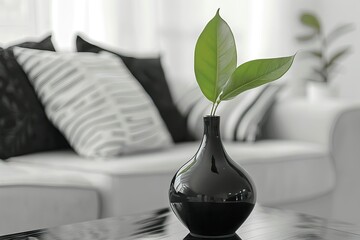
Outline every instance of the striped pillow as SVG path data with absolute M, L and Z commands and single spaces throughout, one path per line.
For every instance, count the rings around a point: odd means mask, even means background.
M 280 85 L 270 84 L 247 91 L 230 101 L 221 102 L 217 110 L 217 115 L 221 116 L 220 130 L 221 130 L 223 140 L 234 141 L 254 142 L 261 133 L 261 126 L 271 106 L 275 100 L 277 92 L 279 91 Z M 201 139 L 203 132 L 203 116 L 208 115 L 211 109 L 211 104 L 202 94 L 198 86 L 193 86 L 176 102 L 181 112 L 188 117 L 188 125 L 189 131 L 193 134 L 196 139 Z
M 131 74 L 119 58 L 109 53 L 96 54 L 92 53 L 55 53 L 47 51 L 33 50 L 22 48 L 15 48 L 14 52 L 17 60 L 27 74 L 45 108 L 46 114 L 53 123 L 65 136 L 76 152 L 84 156 L 93 157 L 107 157 L 147 150 L 162 148 L 171 144 L 171 138 L 154 104 L 138 82 Z

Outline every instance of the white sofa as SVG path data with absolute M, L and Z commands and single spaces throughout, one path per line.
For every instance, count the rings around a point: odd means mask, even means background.
M 264 127 L 265 139 L 252 144 L 225 143 L 225 147 L 230 156 L 247 170 L 254 179 L 258 193 L 258 202 L 264 205 L 292 209 L 325 217 L 331 217 L 360 222 L 360 217 L 354 213 L 354 209 L 360 201 L 360 191 L 346 185 L 359 182 L 360 178 L 357 173 L 360 166 L 360 105 L 337 101 L 311 102 L 299 99 L 279 102 L 275 104 Z M 69 205 L 67 211 L 72 209 L 85 219 L 96 218 L 98 210 L 101 217 L 105 217 L 140 212 L 168 206 L 167 193 L 170 181 L 176 170 L 194 154 L 199 146 L 199 142 L 191 142 L 176 145 L 166 150 L 109 159 L 85 159 L 70 151 L 47 152 L 15 157 L 5 163 L 8 167 L 40 176 L 45 173 L 53 177 L 71 176 L 75 179 L 67 178 L 67 182 L 73 180 L 75 185 L 81 180 L 87 187 L 99 193 L 99 206 L 93 196 L 88 195 L 87 211 L 94 211 L 86 215 L 74 205 Z M 51 211 L 34 207 L 36 212 L 41 211 L 54 216 Z M 22 230 L 29 227 L 20 223 L 15 230 Z M 0 226 L 5 220 L 0 213 Z M 0 212 L 6 207 L 3 203 L 0 207 Z M 32 205 L 26 209 L 31 212 Z M 81 220 L 71 218 L 67 221 Z M 43 224 L 40 220 L 36 226 Z M 56 191 L 62 191 L 53 186 Z M 50 225 L 45 223 L 42 227 Z M 32 221 L 37 221 L 36 216 Z

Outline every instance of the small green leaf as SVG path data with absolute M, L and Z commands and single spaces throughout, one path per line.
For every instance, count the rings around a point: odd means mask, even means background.
M 235 97 L 239 94 L 247 90 L 257 87 L 275 80 L 279 78 L 285 74 L 291 66 L 295 57 L 295 55 L 287 57 L 266 59 L 260 59 L 247 62 L 239 66 L 232 75 L 230 79 L 224 88 L 223 92 L 220 97 L 221 100 L 229 100 Z
M 228 25 L 220 16 L 218 10 L 215 16 L 206 26 L 200 35 L 196 44 L 195 51 L 194 67 L 196 79 L 200 88 L 203 93 L 211 102 L 215 103 L 224 86 L 236 68 L 237 61 L 237 57 L 235 41 L 232 31 Z
M 322 82 L 320 80 L 311 78 L 305 78 L 305 81 L 316 82 Z
M 329 59 L 328 62 L 327 62 L 325 67 L 328 68 L 332 67 L 332 65 L 336 63 L 336 61 L 342 57 L 343 57 L 348 54 L 350 53 L 350 48 L 348 47 L 346 47 L 342 49 L 333 54 Z
M 321 78 L 321 82 L 327 82 L 328 79 L 326 70 L 323 69 L 313 68 L 313 72 L 319 76 Z
M 316 57 L 320 59 L 322 59 L 323 54 L 322 53 L 321 51 L 315 50 L 310 50 L 308 51 L 303 51 L 304 54 L 306 54 Z
M 311 33 L 313 34 L 305 35 L 304 35 L 296 37 L 297 40 L 301 42 L 306 42 L 314 39 L 317 35 L 316 33 Z
M 300 21 L 306 26 L 313 28 L 317 32 L 321 32 L 321 27 L 320 22 L 316 16 L 317 15 L 308 12 L 307 13 L 303 13 L 300 18 Z
M 327 42 L 328 44 L 332 42 L 343 35 L 354 30 L 354 25 L 352 24 L 345 24 L 340 26 L 339 26 L 329 33 L 327 38 Z

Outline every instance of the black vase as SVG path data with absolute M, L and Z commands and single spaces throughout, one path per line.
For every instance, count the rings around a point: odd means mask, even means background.
M 233 236 L 237 230 L 250 214 L 254 207 L 256 200 L 256 193 L 254 185 L 248 173 L 233 161 L 226 152 L 221 141 L 219 128 L 220 120 L 220 116 L 206 116 L 204 119 L 204 134 L 200 147 L 194 157 L 190 160 L 177 171 L 171 182 L 169 193 L 170 205 L 173 211 L 182 223 L 189 229 L 192 236 L 206 238 L 212 238 L 217 237 L 221 238 Z

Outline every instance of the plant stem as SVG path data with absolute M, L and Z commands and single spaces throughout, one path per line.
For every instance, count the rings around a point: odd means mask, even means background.
M 212 104 L 211 112 L 210 110 L 210 116 L 214 116 L 214 112 L 212 111 L 214 111 L 215 103 L 214 101 Z
M 327 45 L 326 38 L 322 32 L 320 32 L 319 36 L 321 47 L 320 52 L 321 50 L 321 65 L 322 65 L 320 70 L 323 72 L 323 79 L 326 84 L 328 81 L 328 70 L 326 66 L 327 62 L 326 56 L 325 55 L 327 51 Z
M 219 102 L 217 102 L 214 109 L 213 114 L 215 116 L 216 111 L 219 105 Z

